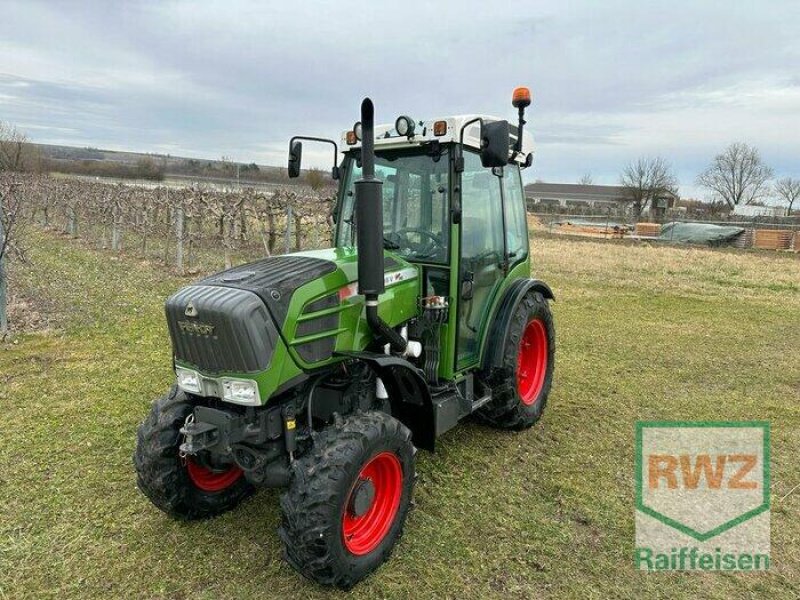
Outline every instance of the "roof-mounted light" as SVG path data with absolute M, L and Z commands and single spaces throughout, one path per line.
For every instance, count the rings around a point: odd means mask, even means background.
M 348 145 L 352 145 L 356 144 L 357 140 L 355 131 L 351 130 L 346 132 L 346 142 Z
M 512 98 L 512 103 L 513 107 L 518 108 L 525 108 L 531 104 L 531 95 L 530 90 L 526 87 L 518 87 L 513 91 Z
M 353 129 L 353 130 L 356 140 L 361 141 L 362 139 L 362 125 L 360 121 L 359 121 L 354 124 Z
M 445 135 L 447 131 L 447 121 L 443 120 L 435 121 L 433 128 L 434 135 L 438 137 Z
M 412 137 L 414 134 L 415 124 L 412 118 L 404 115 L 398 117 L 395 123 L 395 129 L 399 135 L 403 136 Z

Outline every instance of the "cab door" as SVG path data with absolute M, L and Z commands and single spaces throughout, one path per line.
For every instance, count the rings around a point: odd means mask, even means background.
M 487 325 L 489 308 L 505 275 L 506 255 L 504 236 L 504 217 L 501 190 L 502 178 L 482 166 L 478 154 L 464 149 L 464 170 L 461 174 L 461 224 L 459 273 L 458 324 L 456 362 L 456 369 L 468 368 L 477 361 L 483 332 Z

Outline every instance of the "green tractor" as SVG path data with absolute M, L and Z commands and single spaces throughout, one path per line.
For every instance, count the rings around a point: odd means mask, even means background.
M 524 109 L 531 103 L 528 89 L 518 87 L 513 98 L 519 124 L 487 116 L 462 116 L 420 121 L 401 115 L 393 125 L 374 126 L 373 103 L 366 98 L 361 105 L 361 120 L 343 135 L 343 162 L 335 141 L 297 136 L 290 141 L 289 175 L 300 175 L 302 140 L 330 143 L 334 148 L 333 178 L 337 180 L 335 248 L 270 257 L 218 273 L 181 290 L 166 301 L 166 315 L 173 348 L 176 385 L 157 402 L 138 430 L 134 459 L 139 488 L 161 510 L 178 519 L 202 519 L 230 510 L 260 487 L 285 487 L 280 502 L 283 516 L 279 531 L 287 561 L 302 574 L 321 584 L 350 588 L 387 560 L 404 527 L 415 481 L 415 447 L 434 451 L 437 438 L 469 416 L 501 429 L 519 430 L 532 426 L 543 414 L 552 380 L 555 344 L 550 287 L 531 276 L 525 204 L 520 169 L 532 165 L 532 139 L 523 135 Z

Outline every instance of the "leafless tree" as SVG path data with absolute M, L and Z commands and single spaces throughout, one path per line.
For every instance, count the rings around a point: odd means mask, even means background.
M 657 199 L 672 195 L 676 195 L 678 183 L 671 166 L 666 160 L 660 157 L 640 158 L 625 167 L 621 176 L 621 184 L 624 189 L 624 194 L 630 203 L 635 218 L 639 218 L 648 205 Z
M 800 198 L 800 179 L 790 177 L 786 177 L 776 181 L 774 188 L 775 193 L 788 205 L 788 210 L 787 215 L 791 215 L 794 202 Z
M 208 186 L 176 188 L 113 184 L 22 173 L 0 173 L 0 182 L 13 180 L 22 183 L 26 223 L 32 223 L 31 215 L 42 215 L 36 221 L 68 234 L 119 252 L 137 253 L 145 258 L 156 257 L 179 273 L 191 273 L 193 257 L 204 258 L 218 253 L 227 266 L 240 259 L 301 249 L 317 248 L 330 243 L 333 226 L 327 220 L 335 191 L 328 185 L 315 192 L 308 186 L 288 186 L 264 192 L 252 189 L 221 191 Z
M 770 192 L 769 182 L 773 176 L 773 172 L 771 168 L 764 164 L 757 149 L 747 144 L 738 142 L 732 144 L 722 153 L 716 156 L 710 166 L 698 176 L 697 181 L 699 185 L 712 191 L 714 195 L 722 199 L 731 209 L 740 204 L 745 205 L 750 204 L 766 196 Z
M 306 173 L 305 178 L 306 181 L 312 190 L 316 191 L 323 187 L 326 183 L 326 173 L 320 169 L 316 168 L 312 168 Z
M 592 173 L 587 172 L 578 179 L 578 184 L 583 185 L 592 185 L 593 183 L 593 178 L 591 174 Z
M 39 158 L 38 152 L 25 135 L 13 125 L 0 121 L 0 172 L 5 171 L 28 172 L 38 170 Z
M 20 189 L 21 185 L 17 182 L 5 177 L 0 176 L 0 339 L 5 336 L 8 330 L 7 309 L 7 301 L 8 287 L 6 263 L 8 257 L 12 250 L 21 256 L 21 252 L 16 243 L 24 223 L 23 214 L 23 194 Z

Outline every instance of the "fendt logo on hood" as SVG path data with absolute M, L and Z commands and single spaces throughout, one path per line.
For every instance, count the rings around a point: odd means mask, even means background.
M 182 333 L 187 334 L 208 336 L 212 335 L 216 326 L 206 323 L 195 321 L 182 320 L 177 323 Z M 187 317 L 194 318 L 198 317 L 198 312 L 192 301 L 190 301 L 185 308 L 184 313 Z
M 182 333 L 186 334 L 190 334 L 208 336 L 212 335 L 215 329 L 215 326 L 210 324 L 192 321 L 182 320 L 177 323 Z

